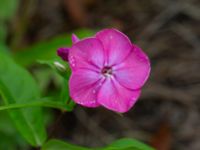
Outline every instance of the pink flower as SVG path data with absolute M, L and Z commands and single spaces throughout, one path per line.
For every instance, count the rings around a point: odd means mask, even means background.
M 104 29 L 96 34 L 94 37 L 91 37 L 80 40 L 74 35 L 72 37 L 73 44 L 71 48 L 61 50 L 60 49 L 58 55 L 61 56 L 65 61 L 67 56 L 72 72 L 69 82 L 70 95 L 75 102 L 81 105 L 88 107 L 94 107 L 103 106 L 108 109 L 121 113 L 126 112 L 132 107 L 140 96 L 141 88 L 146 81 L 150 73 L 150 64 L 149 60 L 147 56 L 139 47 L 134 44 L 132 44 L 128 37 L 119 31 L 115 29 Z

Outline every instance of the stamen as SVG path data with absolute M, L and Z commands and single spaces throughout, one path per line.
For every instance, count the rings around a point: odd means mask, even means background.
M 112 76 L 113 73 L 112 68 L 113 67 L 106 66 L 102 69 L 101 73 L 105 76 L 108 77 Z

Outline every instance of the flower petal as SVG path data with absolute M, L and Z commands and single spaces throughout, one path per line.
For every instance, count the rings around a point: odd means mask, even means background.
M 128 57 L 120 64 L 113 67 L 114 72 L 115 70 L 115 75 L 116 79 L 119 83 L 127 88 L 133 89 L 137 89 L 141 88 L 148 78 L 150 73 L 150 62 L 147 56 L 140 48 L 135 45 L 133 45 L 133 47 L 132 51 Z
M 104 47 L 104 49 L 106 53 L 108 66 L 112 66 L 112 65 L 120 63 L 130 52 L 132 47 L 132 45 L 128 37 L 121 32 L 115 29 L 104 29 L 96 34 L 96 36 L 102 43 Z
M 98 94 L 97 97 L 97 102 L 103 106 L 113 111 L 122 113 L 126 112 L 134 105 L 140 94 L 140 90 L 131 90 L 127 89 L 119 84 L 115 79 L 107 78 L 100 89 Z
M 73 45 L 74 44 L 79 41 L 81 40 L 74 34 L 73 33 L 71 38 L 72 40 Z
M 70 67 L 71 67 L 73 71 L 80 68 L 85 68 L 93 70 L 98 70 L 103 66 L 104 62 L 104 54 L 103 47 L 101 43 L 98 39 L 94 38 L 86 38 L 88 39 L 84 39 L 74 44 L 70 50 L 69 55 L 69 59 Z
M 95 72 L 88 70 L 82 69 L 77 70 L 79 71 L 74 72 L 73 71 L 69 81 L 69 87 L 70 95 L 75 102 L 84 106 L 91 107 L 95 107 L 99 106 L 99 105 L 96 100 L 97 98 L 97 93 L 96 95 L 99 85 L 99 84 L 101 81 L 101 75 Z

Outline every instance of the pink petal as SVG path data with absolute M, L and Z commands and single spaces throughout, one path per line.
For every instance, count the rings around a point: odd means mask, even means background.
M 140 94 L 140 90 L 131 90 L 127 89 L 119 84 L 115 79 L 107 78 L 100 89 L 98 94 L 97 97 L 97 102 L 102 105 L 108 109 L 113 110 L 113 111 L 122 113 L 126 112 L 134 105 Z
M 79 71 L 74 72 L 73 71 L 69 81 L 69 87 L 70 95 L 75 102 L 84 106 L 91 107 L 95 107 L 99 106 L 98 102 L 96 101 L 97 97 L 97 93 L 99 85 L 99 84 L 101 81 L 101 75 L 93 71 L 82 69 L 77 70 Z
M 104 54 L 103 47 L 101 43 L 98 39 L 94 38 L 89 38 L 82 40 L 74 44 L 70 50 L 69 55 L 69 59 L 70 67 L 71 67 L 73 71 L 77 69 L 82 68 L 89 69 L 97 71 L 103 66 L 104 62 Z
M 130 52 L 132 47 L 132 45 L 128 37 L 121 32 L 117 30 L 113 29 L 104 29 L 96 34 L 96 36 L 102 43 L 107 56 L 107 60 L 108 66 L 112 66 L 112 65 L 120 63 Z
M 74 34 L 72 34 L 72 43 L 74 44 L 79 41 L 81 40 Z
M 150 62 L 147 56 L 140 48 L 135 45 L 133 45 L 133 48 L 131 54 L 120 64 L 113 67 L 113 68 L 115 71 L 115 75 L 116 79 L 119 83 L 127 88 L 133 89 L 137 89 L 141 88 L 148 78 L 150 73 Z

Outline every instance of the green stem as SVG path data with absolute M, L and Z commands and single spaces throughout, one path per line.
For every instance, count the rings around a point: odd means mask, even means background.
M 66 110 L 66 106 L 65 108 L 64 105 L 62 103 L 56 102 L 53 101 L 48 98 L 43 98 L 34 102 L 17 104 L 11 104 L 3 106 L 0 106 L 0 111 L 5 110 L 12 109 L 16 109 L 30 107 L 47 107 L 59 109 L 63 109 Z

